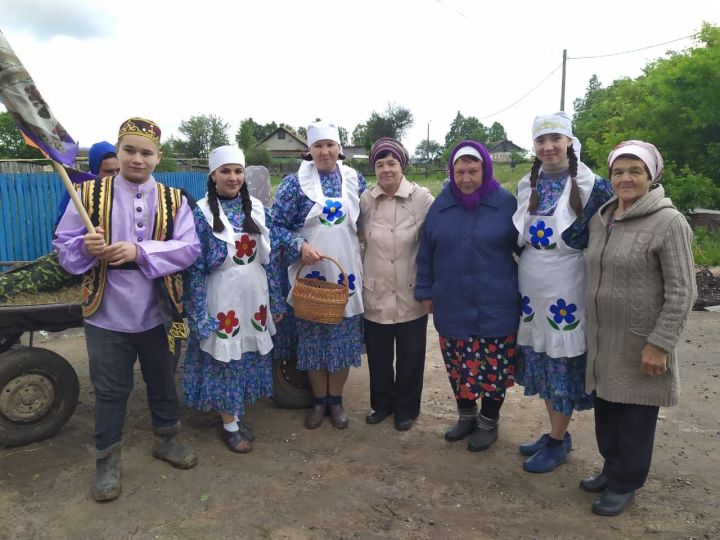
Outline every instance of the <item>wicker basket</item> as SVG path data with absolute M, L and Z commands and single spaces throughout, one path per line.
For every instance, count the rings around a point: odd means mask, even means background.
M 293 292 L 293 304 L 295 316 L 302 319 L 325 324 L 339 324 L 343 318 L 345 307 L 348 301 L 348 279 L 346 273 L 337 260 L 328 256 L 321 257 L 332 261 L 339 269 L 343 276 L 344 284 L 333 283 L 314 278 L 300 277 L 302 271 L 305 265 L 301 266 L 296 276 L 296 280 Z

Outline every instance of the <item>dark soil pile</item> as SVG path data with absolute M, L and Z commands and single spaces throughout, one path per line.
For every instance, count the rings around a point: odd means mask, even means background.
M 698 293 L 698 297 L 693 308 L 696 311 L 703 311 L 707 306 L 720 305 L 720 277 L 716 277 L 709 269 L 705 268 L 697 272 L 696 278 Z

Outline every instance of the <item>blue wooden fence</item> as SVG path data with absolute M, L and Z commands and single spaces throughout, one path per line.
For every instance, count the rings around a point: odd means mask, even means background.
M 59 177 L 54 173 L 19 173 L 15 174 L 0 174 L 0 261 L 27 261 L 32 260 L 51 251 L 54 226 L 57 217 L 59 203 L 66 190 Z M 203 197 L 206 191 L 207 174 L 200 172 L 166 172 L 153 175 L 157 180 L 171 187 L 183 188 L 196 200 Z

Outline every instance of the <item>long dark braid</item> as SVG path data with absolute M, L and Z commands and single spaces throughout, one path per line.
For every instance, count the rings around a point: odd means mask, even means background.
M 578 170 L 578 158 L 571 144 L 568 148 L 569 171 L 571 179 L 570 204 L 574 210 L 578 218 L 582 216 L 582 212 L 583 208 L 580 194 L 576 179 Z
M 531 215 L 535 211 L 536 211 L 539 204 L 539 197 L 537 189 L 537 183 L 539 174 L 539 170 L 542 163 L 540 159 L 536 157 L 534 161 L 531 170 L 530 177 L 531 193 L 528 207 L 528 211 Z
M 254 221 L 252 217 L 252 202 L 250 198 L 247 182 L 244 181 L 240 189 L 240 193 L 242 204 L 242 209 L 244 214 L 243 231 L 249 233 L 260 234 L 260 230 L 258 226 Z
M 213 216 L 212 228 L 214 232 L 220 232 L 224 231 L 225 227 L 220 218 L 219 205 L 215 183 L 211 177 L 208 177 L 207 185 L 208 197 L 208 204 Z

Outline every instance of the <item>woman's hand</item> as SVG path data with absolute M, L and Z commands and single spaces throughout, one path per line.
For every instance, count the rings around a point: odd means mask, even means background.
M 314 264 L 320 261 L 322 257 L 319 251 L 318 251 L 312 246 L 306 242 L 304 242 L 301 247 L 301 255 L 302 261 L 305 265 L 309 265 Z
M 278 323 L 282 321 L 284 317 L 284 314 L 280 313 L 278 313 L 273 315 L 273 319 L 275 323 Z
M 664 350 L 652 344 L 647 344 L 641 352 L 641 373 L 646 376 L 654 376 L 661 375 L 667 371 L 667 352 Z
M 97 257 L 101 256 L 103 250 L 106 246 L 104 235 L 104 231 L 101 227 L 97 227 L 95 233 L 87 233 L 83 239 L 85 249 L 90 256 Z
M 108 261 L 110 265 L 115 266 L 136 261 L 138 253 L 138 249 L 136 244 L 124 241 L 120 241 L 112 244 L 106 247 L 103 251 L 102 257 Z
M 428 314 L 433 313 L 433 304 L 431 299 L 425 299 L 420 301 L 423 309 L 427 315 Z

